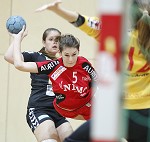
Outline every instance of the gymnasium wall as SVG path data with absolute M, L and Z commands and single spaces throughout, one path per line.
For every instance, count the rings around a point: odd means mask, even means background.
M 13 65 L 9 64 L 5 61 L 3 56 L 10 44 L 10 39 L 5 26 L 6 20 L 12 15 L 20 15 L 26 20 L 27 24 L 28 32 L 28 36 L 24 40 L 22 44 L 22 51 L 26 50 L 31 51 L 38 51 L 42 46 L 42 35 L 45 29 L 52 27 L 57 28 L 64 33 L 70 33 L 74 35 L 79 38 L 81 42 L 81 46 L 80 55 L 84 56 L 90 60 L 94 65 L 95 61 L 95 54 L 97 49 L 97 45 L 96 41 L 78 29 L 74 27 L 66 21 L 52 12 L 46 11 L 40 13 L 36 13 L 35 9 L 47 3 L 52 2 L 52 0 L 7 0 L 3 1 L 1 0 L 0 5 L 1 5 L 0 12 L 0 128 L 0 142 L 36 142 L 34 137 L 26 122 L 26 117 L 25 119 L 26 112 L 26 108 L 30 91 L 30 77 L 28 73 L 21 72 L 15 69 Z M 96 0 L 63 0 L 63 6 L 71 10 L 77 11 L 80 13 L 91 16 L 96 16 Z M 75 129 L 84 121 L 73 120 L 69 119 L 74 129 Z

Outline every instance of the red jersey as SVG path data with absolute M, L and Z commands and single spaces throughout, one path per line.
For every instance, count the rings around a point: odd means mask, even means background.
M 92 96 L 92 88 L 94 84 L 93 84 L 97 79 L 97 75 L 94 68 L 92 66 L 90 62 L 86 59 L 84 57 L 78 56 L 77 63 L 72 67 L 65 67 L 63 63 L 62 58 L 57 59 L 59 60 L 51 61 L 37 62 L 38 70 L 39 73 L 42 74 L 47 74 L 49 77 L 52 83 L 54 93 L 56 94 L 56 97 L 54 101 L 54 106 L 57 106 L 65 110 L 72 111 L 73 111 L 80 108 L 85 105 L 91 100 Z

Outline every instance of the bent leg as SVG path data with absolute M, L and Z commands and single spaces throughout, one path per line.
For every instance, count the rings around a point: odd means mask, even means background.
M 56 130 L 54 122 L 51 120 L 47 120 L 43 122 L 35 129 L 34 134 L 38 142 L 45 142 L 45 140 L 47 140 L 46 142 L 56 142 L 54 141 L 59 142 L 59 138 Z
M 61 141 L 62 142 L 63 142 L 65 138 L 69 136 L 71 133 L 72 135 L 73 130 L 71 124 L 68 122 L 66 122 L 62 124 L 58 127 L 57 126 L 57 131 L 60 139 Z

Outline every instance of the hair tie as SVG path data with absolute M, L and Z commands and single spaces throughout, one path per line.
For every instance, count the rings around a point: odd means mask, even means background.
M 148 15 L 149 14 L 147 10 L 144 10 L 143 13 L 143 15 Z

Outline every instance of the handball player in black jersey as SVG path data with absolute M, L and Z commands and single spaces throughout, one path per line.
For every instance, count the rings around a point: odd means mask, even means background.
M 53 105 L 53 101 L 55 97 L 55 94 L 53 93 L 52 86 L 47 75 L 43 74 L 30 73 L 31 83 L 31 92 L 28 103 L 27 110 L 26 118 L 28 124 L 35 136 L 38 142 L 61 142 L 65 139 L 64 138 L 71 134 L 73 130 L 70 124 L 66 119 L 66 118 L 60 115 L 55 109 Z M 53 28 L 49 28 L 44 31 L 42 39 L 43 43 L 43 48 L 38 52 L 23 52 L 21 55 L 21 59 L 25 62 L 41 62 L 47 60 L 52 60 L 56 59 L 56 54 L 58 53 L 59 49 L 59 44 L 58 40 L 61 34 L 61 32 L 57 29 Z M 12 42 L 6 53 L 4 57 L 6 61 L 12 64 L 14 64 L 13 52 L 14 48 L 14 41 L 12 41 Z M 23 35 L 26 36 L 26 34 Z
M 95 86 L 96 81 L 97 83 L 97 78 L 98 78 L 94 68 L 92 66 L 90 62 L 85 58 L 81 56 L 79 56 L 79 50 L 80 44 L 79 40 L 72 35 L 65 35 L 60 37 L 60 41 L 59 48 L 61 56 L 62 57 L 58 59 L 53 61 L 52 60 L 40 62 L 24 62 L 21 58 L 21 51 L 20 53 L 21 44 L 25 28 L 24 28 L 17 34 L 12 34 L 12 35 L 14 39 L 14 50 L 13 54 L 14 60 L 14 66 L 19 70 L 27 72 L 32 72 L 40 74 L 47 74 L 49 77 L 52 83 L 54 93 L 55 93 L 56 97 L 53 102 L 55 109 L 62 115 L 66 117 L 83 120 L 89 120 L 91 116 L 91 102 L 93 95 L 96 91 Z

